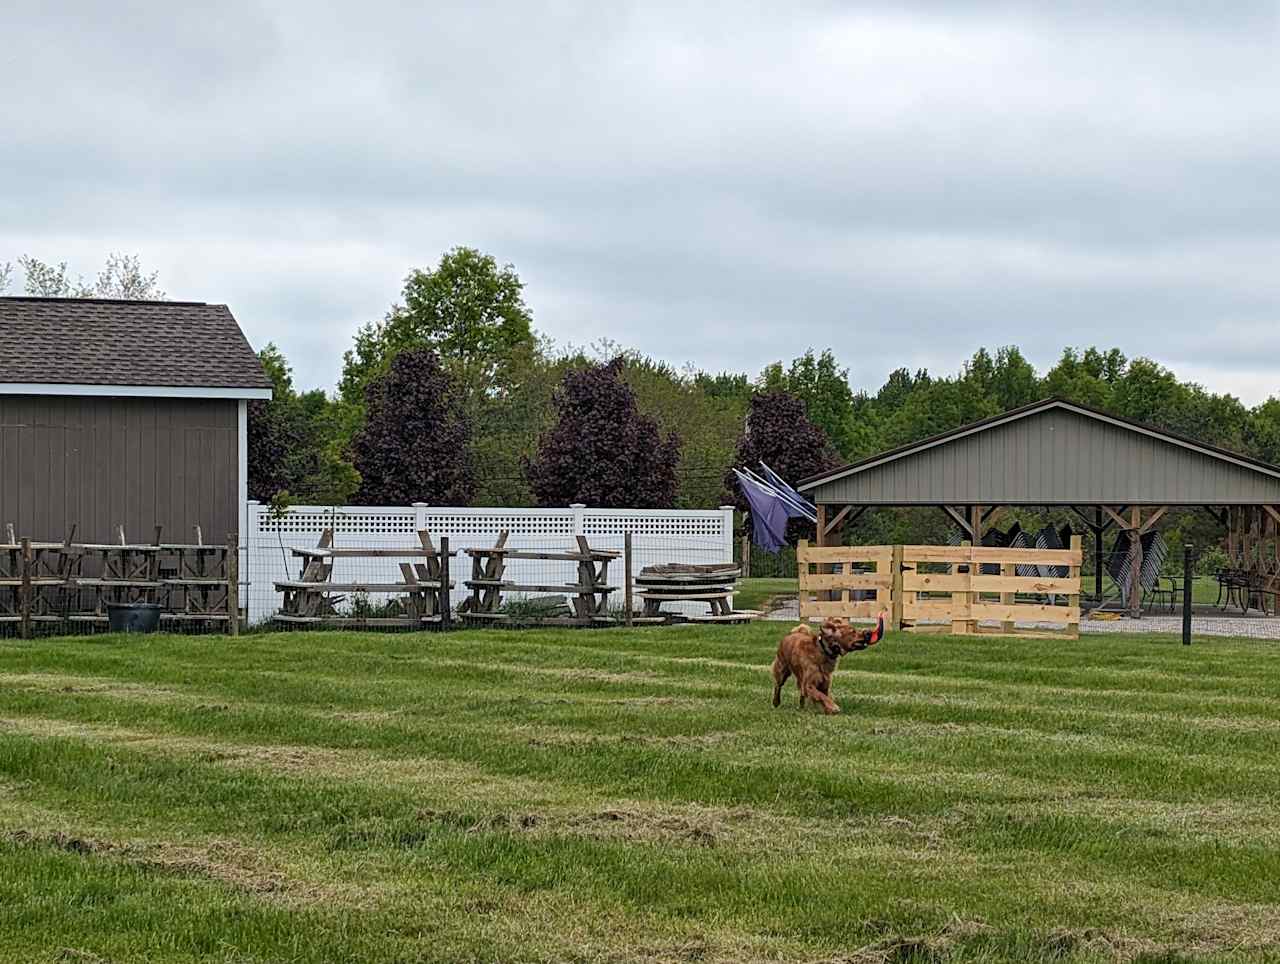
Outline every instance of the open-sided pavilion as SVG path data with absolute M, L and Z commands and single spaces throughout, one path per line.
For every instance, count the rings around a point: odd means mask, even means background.
M 976 546 L 1005 507 L 1066 507 L 1074 510 L 1095 538 L 1097 595 L 1102 596 L 1103 535 L 1111 527 L 1129 532 L 1130 560 L 1126 601 L 1131 614 L 1137 616 L 1141 601 L 1142 535 L 1153 530 L 1171 508 L 1194 507 L 1210 512 L 1227 529 L 1230 547 L 1245 560 L 1259 558 L 1250 548 L 1280 534 L 1280 468 L 1249 457 L 1066 400 L 1051 398 L 802 480 L 796 487 L 818 506 L 817 544 L 837 542 L 841 528 L 872 507 L 935 507 L 945 512 Z M 1268 576 L 1275 584 L 1280 587 L 1280 573 Z

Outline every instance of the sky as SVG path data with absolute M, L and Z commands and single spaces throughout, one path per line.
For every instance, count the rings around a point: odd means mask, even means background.
M 768 362 L 831 346 L 858 388 L 876 389 L 897 366 L 953 373 L 978 346 L 1018 345 L 1043 372 L 1067 345 L 1116 347 L 1254 404 L 1280 389 L 1280 4 L 1247 0 L 1087 0 L 705 3 L 476 1 L 463 3 L 129 2 L 7 0 L 0 8 L 0 264 L 27 253 L 92 277 L 110 250 L 138 254 L 173 298 L 228 303 L 256 348 L 274 340 L 292 362 L 298 386 L 333 388 L 355 328 L 386 314 L 411 268 L 432 266 L 447 248 L 469 244 L 516 266 L 537 328 L 563 346 L 609 339 L 676 364 L 755 373 Z

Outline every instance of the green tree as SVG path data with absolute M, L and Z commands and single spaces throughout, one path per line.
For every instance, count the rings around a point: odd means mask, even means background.
M 900 368 L 891 372 L 885 383 L 879 390 L 875 398 L 877 405 L 886 413 L 890 414 L 900 408 L 915 391 L 928 386 L 932 382 L 927 370 L 921 369 L 913 376 L 907 368 Z
M 1002 347 L 997 351 L 990 382 L 990 392 L 1001 409 L 1006 410 L 1017 408 L 1039 400 L 1043 395 L 1040 380 L 1034 368 L 1025 358 L 1017 347 L 1011 345 Z
M 1060 397 L 1093 407 L 1107 409 L 1111 404 L 1114 384 L 1121 378 L 1126 367 L 1125 357 L 1115 350 L 1104 355 L 1092 347 L 1082 355 L 1076 348 L 1065 348 L 1059 361 L 1046 375 L 1042 384 L 1042 393 L 1046 396 Z
M 1130 362 L 1124 375 L 1112 387 L 1109 408 L 1117 414 L 1149 424 L 1172 428 L 1184 420 L 1191 402 L 1191 392 L 1172 372 L 1150 359 L 1138 358 Z
M 848 370 L 839 366 L 833 352 L 829 348 L 817 356 L 811 347 L 805 354 L 793 360 L 785 372 L 780 361 L 767 366 L 761 374 L 760 383 L 762 391 L 781 391 L 804 401 L 808 419 L 823 430 L 826 437 L 841 455 L 847 458 L 858 445 L 858 434 L 852 421 L 854 416 L 853 393 L 848 380 Z
M 722 493 L 721 479 L 734 456 L 735 440 L 745 418 L 749 397 L 732 392 L 721 395 L 708 394 L 705 381 L 693 374 L 680 372 L 665 363 L 627 352 L 622 377 L 634 392 L 639 412 L 656 419 L 664 435 L 673 435 L 681 439 L 681 456 L 677 470 L 678 487 L 675 505 L 682 508 L 709 508 L 719 504 Z
M 283 353 L 273 344 L 268 344 L 258 354 L 264 370 L 273 385 L 273 399 L 250 402 L 248 431 L 249 497 L 265 502 L 271 501 L 329 505 L 346 503 L 359 487 L 360 478 L 345 453 L 336 422 L 337 405 L 318 389 L 299 394 L 295 389 L 291 369 Z
M 1250 411 L 1248 416 L 1246 428 L 1246 451 L 1250 454 L 1274 465 L 1280 465 L 1280 399 L 1273 396 Z
M 408 349 L 423 348 L 431 350 L 455 379 L 467 417 L 475 420 L 484 397 L 501 393 L 518 354 L 536 349 L 529 311 L 523 300 L 523 285 L 512 265 L 499 265 L 493 257 L 467 247 L 457 247 L 445 253 L 435 269 L 413 270 L 405 280 L 401 304 L 394 305 L 382 322 L 359 329 L 352 349 L 345 354 L 340 394 L 350 404 L 360 408 L 368 382 L 385 371 L 398 354 Z
M 882 438 L 884 445 L 890 448 L 916 442 L 950 430 L 959 426 L 998 414 L 1001 409 L 992 398 L 977 391 L 964 378 L 936 380 L 912 392 L 905 403 L 887 419 Z

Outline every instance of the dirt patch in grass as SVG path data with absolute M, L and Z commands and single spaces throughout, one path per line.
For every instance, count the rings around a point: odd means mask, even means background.
M 106 841 L 67 833 L 60 831 L 35 831 L 22 829 L 5 832 L 0 838 L 9 844 L 22 847 L 54 849 L 69 853 L 82 854 L 104 853 L 116 849 L 116 845 Z
M 573 682 L 631 685 L 661 685 L 664 689 L 697 690 L 708 689 L 711 684 L 697 680 L 670 677 L 651 669 L 617 671 L 589 667 L 569 666 L 562 667 L 519 665 L 471 660 L 443 659 L 433 663 L 434 666 L 498 672 L 515 678 L 532 676 L 537 677 L 548 677 Z
M 110 964 L 109 959 L 85 950 L 68 947 L 58 949 L 56 960 L 62 962 L 85 964 Z
M 740 733 L 732 731 L 719 731 L 697 734 L 654 735 L 638 733 L 603 734 L 544 727 L 528 727 L 521 731 L 507 730 L 506 735 L 512 735 L 516 732 L 527 733 L 526 744 L 533 747 L 575 748 L 596 747 L 610 747 L 626 745 L 653 746 L 669 749 L 706 750 L 723 745 L 741 737 Z
M 955 918 L 937 931 L 912 935 L 890 934 L 859 948 L 851 955 L 824 959 L 813 964 L 895 964 L 899 962 L 939 962 L 947 960 L 956 946 L 964 941 L 987 934 L 992 929 L 982 921 Z
M 337 720 L 341 722 L 379 724 L 391 722 L 403 717 L 404 710 L 335 710 L 331 711 L 319 711 L 315 715 L 323 719 Z
M 1059 959 L 1082 956 L 1101 957 L 1117 961 L 1132 961 L 1141 957 L 1167 956 L 1174 951 L 1170 948 L 1145 938 L 1118 933 L 1110 930 L 1094 928 L 1074 929 L 1063 928 L 1052 931 L 1040 941 L 1042 955 L 1050 959 Z
M 116 841 L 59 830 L 15 829 L 0 834 L 0 840 L 14 846 L 51 849 L 81 856 L 100 856 L 118 860 L 147 871 L 216 881 L 238 890 L 260 895 L 270 895 L 292 904 L 302 904 L 339 899 L 348 904 L 356 902 L 358 895 L 341 889 L 294 878 L 269 865 L 261 851 L 233 840 L 217 839 L 196 844 L 142 841 Z
M 1181 936 L 1180 944 L 1193 953 L 1212 953 L 1227 949 L 1258 950 L 1274 953 L 1280 948 L 1280 909 L 1273 905 L 1215 905 L 1198 909 L 1174 922 L 1175 927 Z
M 74 695 L 85 694 L 156 703 L 195 703 L 207 701 L 207 697 L 158 686 L 126 682 L 110 678 L 73 676 L 56 674 L 13 674 L 0 677 L 0 686 L 21 690 L 27 690 Z

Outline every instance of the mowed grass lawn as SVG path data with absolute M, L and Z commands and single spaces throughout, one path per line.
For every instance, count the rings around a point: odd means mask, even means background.
M 79 638 L 0 643 L 0 959 L 16 961 L 495 961 L 1276 960 L 1280 943 L 1280 648 L 1263 642 L 1208 640 L 1186 649 L 1166 637 L 1095 637 L 1069 642 L 898 636 L 845 662 L 835 679 L 841 717 L 797 711 L 793 687 L 780 710 L 770 708 L 768 667 L 781 625 L 748 627 L 386 635 L 326 633 L 227 637 Z

